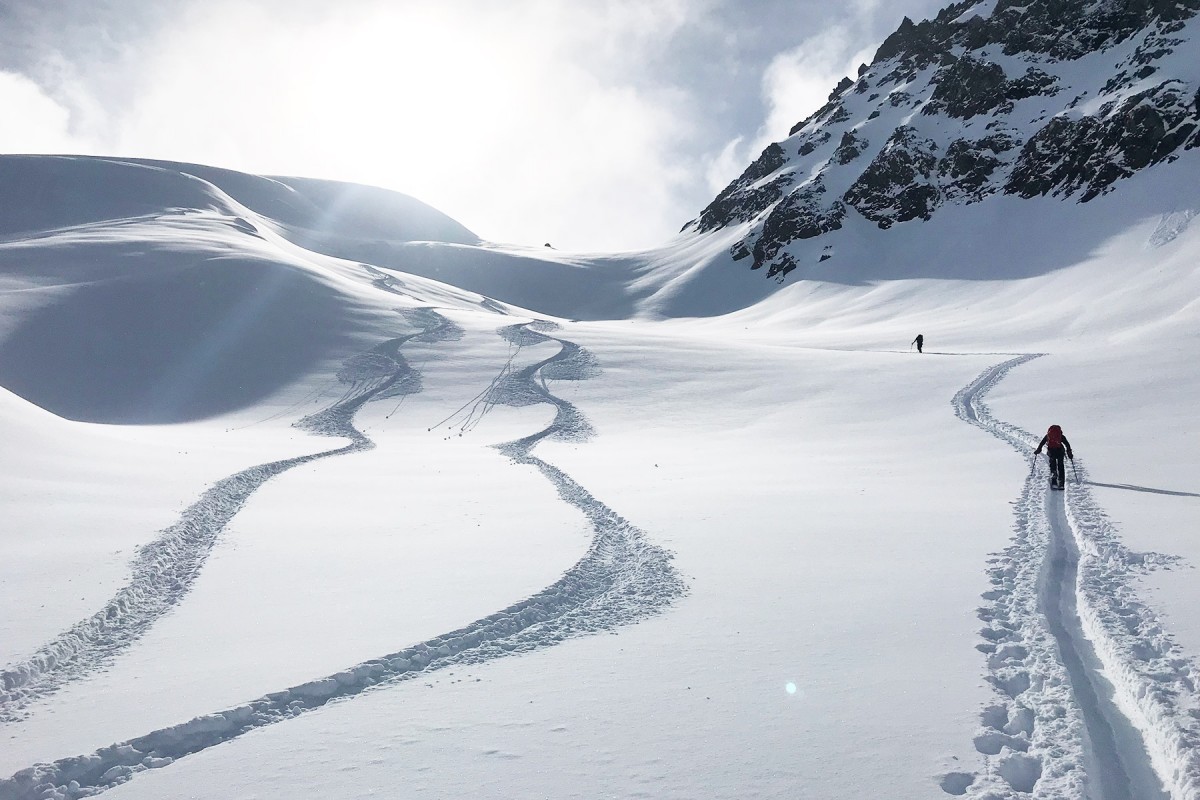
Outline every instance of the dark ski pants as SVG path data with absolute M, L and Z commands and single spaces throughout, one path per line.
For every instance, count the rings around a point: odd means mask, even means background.
M 1058 486 L 1065 486 L 1065 448 L 1047 448 L 1051 477 L 1056 480 Z

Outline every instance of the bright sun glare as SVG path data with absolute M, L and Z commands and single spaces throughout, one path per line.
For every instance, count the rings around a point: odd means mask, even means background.
M 149 130 L 160 143 L 158 150 L 178 153 L 191 138 L 192 150 L 224 148 L 234 153 L 215 153 L 217 162 L 265 171 L 296 171 L 301 164 L 305 174 L 397 187 L 433 203 L 439 186 L 455 179 L 455 167 L 517 132 L 534 103 L 540 62 L 549 56 L 531 33 L 502 29 L 498 17 L 480 11 L 467 15 L 454 7 L 411 9 L 359 6 L 353 14 L 301 14 L 281 19 L 262 10 L 240 12 L 236 30 L 210 16 L 184 26 L 163 44 L 145 77 L 149 101 L 139 104 L 155 111 L 133 116 L 125 132 L 128 141 L 143 140 Z M 195 69 L 195 37 L 217 39 L 229 40 L 205 71 Z M 261 157 L 263 139 L 271 141 L 268 158 Z M 268 163 L 245 164 L 251 158 Z
M 595 232 L 656 244 L 676 230 L 685 213 L 672 207 L 670 187 L 688 176 L 671 157 L 678 139 L 688 130 L 690 109 L 678 95 L 642 90 L 604 71 L 626 62 L 632 34 L 647 35 L 640 17 L 598 16 L 587 5 L 365 2 L 347 7 L 300 3 L 294 10 L 278 5 L 199 4 L 145 54 L 127 106 L 113 112 L 113 150 L 154 157 L 213 164 L 254 173 L 320 177 L 386 187 L 408 194 L 452 216 L 484 237 L 539 244 L 590 219 Z

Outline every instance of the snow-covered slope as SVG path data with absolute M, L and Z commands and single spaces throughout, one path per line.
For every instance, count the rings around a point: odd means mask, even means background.
M 857 79 L 846 78 L 831 94 L 827 105 L 793 128 L 788 139 L 772 144 L 685 229 L 720 238 L 730 252 L 715 265 L 725 271 L 731 260 L 772 277 L 804 277 L 848 282 L 898 277 L 893 264 L 869 263 L 855 247 L 868 227 L 898 234 L 880 238 L 890 252 L 909 235 L 927 236 L 921 223 L 965 206 L 973 209 L 973 226 L 999 225 L 1018 245 L 1029 237 L 1008 215 L 1004 198 L 1055 198 L 1062 204 L 1088 203 L 1103 195 L 1124 196 L 1126 179 L 1146 171 L 1182 174 L 1194 183 L 1200 144 L 1200 22 L 1197 2 L 1144 3 L 1132 2 L 970 0 L 948 6 L 934 19 L 915 24 L 907 19 L 881 46 L 871 64 L 861 65 Z M 934 262 L 911 267 L 927 275 L 988 278 L 997 273 L 969 262 L 978 250 L 958 242 L 963 268 Z M 1144 209 L 1144 197 L 1126 198 L 1127 213 L 1168 212 L 1180 198 L 1173 196 Z M 1012 259 L 1023 273 L 1056 267 Z M 1072 214 L 1038 205 L 1038 214 Z M 1054 237 L 1035 237 L 1038 244 L 1050 244 Z
M 907 187 L 933 187 L 927 214 L 884 226 L 849 202 L 839 229 L 779 246 L 803 265 L 765 280 L 728 251 L 785 230 L 769 222 L 789 199 L 713 228 L 704 221 L 650 253 L 571 254 L 488 243 L 416 200 L 380 190 L 139 159 L 0 157 L 0 617 L 0 800 L 36 798 L 477 797 L 1166 798 L 1200 798 L 1200 565 L 1195 346 L 1200 325 L 1200 233 L 1196 151 L 1183 145 L 1082 203 L 1083 183 L 1035 197 L 1007 191 L 1018 160 L 1003 163 L 976 198 L 956 195 L 940 176 L 895 183 L 890 215 Z M 1194 27 L 1187 4 L 1013 4 L 988 0 L 900 30 L 865 74 L 866 92 L 847 87 L 795 137 L 816 135 L 835 105 L 868 116 L 883 64 L 916 69 L 909 123 L 944 148 L 953 137 L 1064 97 L 1036 95 L 963 119 L 920 109 L 992 95 L 951 95 L 938 71 L 1005 52 L 1006 82 L 1026 63 L 1079 90 L 1149 40 L 1146 25 L 1180 40 Z M 1032 449 L 1049 423 L 1062 424 L 1075 450 L 1066 492 L 1051 492 Z M 853 185 L 877 155 L 834 165 L 832 141 L 808 168 Z M 802 181 L 795 159 L 724 197 L 744 199 L 776 179 Z M 1190 39 L 1153 58 L 1154 67 L 1187 72 Z M 1049 12 L 1060 6 L 1079 20 L 1069 37 Z
M 448 302 L 475 308 L 485 299 L 413 276 L 400 278 L 363 263 L 328 257 L 293 244 L 282 232 L 308 243 L 327 224 L 341 224 L 345 242 L 384 241 L 401 248 L 414 236 L 448 231 L 450 243 L 471 238 L 464 228 L 402 195 L 391 201 L 397 217 L 377 218 L 382 190 L 337 188 L 323 182 L 297 181 L 306 194 L 274 180 L 203 167 L 153 166 L 98 158 L 0 157 L 0 198 L 3 204 L 0 279 L 10 301 L 0 325 L 0 383 L 39 405 L 68 418 L 116 422 L 170 422 L 208 416 L 256 402 L 328 359 L 339 359 L 362 333 L 364 319 L 390 314 L 393 302 Z M 259 214 L 199 174 L 221 179 L 250 204 L 276 213 L 283 221 Z
M 288 242 L 273 222 L 208 184 L 209 207 L 111 217 L 109 209 L 8 238 L 1 247 L 5 363 L 25 363 L 33 388 L 81 420 L 206 421 L 132 427 L 68 422 L 4 394 L 3 569 L 5 651 L 4 797 L 72 797 L 111 787 L 115 796 L 365 796 L 405 786 L 432 796 L 588 796 L 646 791 L 662 797 L 823 796 L 1083 796 L 1090 781 L 1169 782 L 1175 797 L 1192 796 L 1197 592 L 1184 567 L 1200 558 L 1187 532 L 1200 484 L 1187 436 L 1166 436 L 1144 457 L 1146 430 L 1194 431 L 1197 376 L 1185 358 L 1196 334 L 1199 232 L 1187 211 L 1126 224 L 1048 272 L 998 265 L 992 280 L 915 277 L 860 285 L 797 281 L 738 314 L 703 320 L 556 323 L 485 297 L 380 266 L 321 255 Z M 1048 419 L 1064 424 L 1081 458 L 1080 477 L 1057 507 L 1021 457 Z M 1054 585 L 1088 616 L 1046 615 L 1039 565 L 1070 540 L 1079 551 Z M 960 234 L 998 252 L 1004 238 L 970 228 L 967 208 L 926 222 L 926 248 Z M 1103 666 L 1117 690 L 1102 702 L 1073 698 L 1098 672 L 1069 669 L 1055 654 L 1060 647 Z M 1132 720 L 1108 752 L 1134 763 L 1114 773 L 1083 744 L 1111 720 Z M 631 286 L 687 262 L 679 242 L 635 265 Z M 1148 197 L 1175 189 L 1149 172 L 1128 183 Z M 78 342 L 100 348 L 93 371 L 66 356 Z M 512 298 L 536 307 L 544 287 L 514 281 Z M 1039 201 L 1005 199 L 1034 226 Z M 1107 196 L 1070 213 L 1120 212 Z M 926 333 L 927 354 L 906 352 L 916 330 Z M 886 258 L 889 248 L 864 236 L 858 247 Z M 1015 352 L 1051 354 L 1013 367 Z M 996 398 L 990 416 L 976 402 L 987 390 Z

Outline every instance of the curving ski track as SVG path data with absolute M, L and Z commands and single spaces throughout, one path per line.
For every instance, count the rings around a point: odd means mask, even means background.
M 940 783 L 946 793 L 990 800 L 1025 796 L 1101 800 L 1196 800 L 1200 795 L 1200 719 L 1195 670 L 1133 591 L 1132 578 L 1157 559 L 1126 549 L 1085 486 L 1086 470 L 1078 458 L 1073 464 L 1081 476 L 1063 492 L 1050 491 L 1035 462 L 1016 502 L 1013 544 L 991 561 L 989 572 L 993 589 L 984 594 L 980 651 L 987 656 L 988 676 L 1000 700 L 984 710 L 974 746 L 986 759 L 983 773 L 948 773 Z M 956 415 L 1029 455 L 1038 437 L 993 417 L 981 398 L 1013 368 L 1038 356 L 1031 353 L 990 367 L 952 399 Z
M 385 342 L 369 353 L 349 359 L 337 376 L 348 387 L 342 398 L 321 413 L 302 419 L 300 426 L 319 433 L 350 438 L 351 444 L 316 453 L 253 466 L 216 482 L 182 513 L 178 522 L 162 531 L 157 538 L 140 548 L 132 563 L 130 580 L 101 609 L 51 640 L 26 660 L 7 666 L 0 674 L 0 722 L 15 720 L 30 703 L 99 669 L 139 639 L 154 623 L 179 603 L 189 591 L 222 532 L 250 498 L 266 481 L 301 464 L 368 449 L 374 446 L 351 422 L 354 413 L 367 401 L 399 392 L 419 390 L 419 376 L 398 352 L 409 339 L 435 340 L 453 334 L 453 326 L 442 316 L 427 310 L 406 310 L 401 313 L 422 331 Z
M 505 327 L 499 332 L 518 345 L 557 342 L 560 351 L 534 365 L 508 373 L 491 388 L 492 402 L 510 405 L 551 404 L 557 408 L 554 421 L 543 430 L 497 447 L 516 463 L 536 466 L 557 489 L 561 499 L 582 511 L 593 527 L 593 541 L 587 553 L 554 584 L 526 599 L 457 630 L 321 678 L 260 697 L 245 704 L 80 755 L 30 767 L 0 782 L 0 800 L 61 800 L 93 795 L 125 782 L 146 769 L 159 768 L 260 727 L 289 719 L 331 702 L 451 665 L 467 665 L 554 645 L 568 637 L 609 630 L 659 613 L 684 594 L 687 588 L 672 563 L 671 553 L 650 543 L 644 533 L 593 496 L 567 474 L 531 454 L 534 445 L 547 438 L 582 440 L 591 434 L 590 424 L 575 406 L 549 392 L 546 380 L 581 380 L 595 373 L 595 359 L 579 345 L 539 332 L 555 327 L 550 322 Z M 354 378 L 370 386 L 303 422 L 310 429 L 351 437 L 355 443 L 335 452 L 373 446 L 352 424 L 353 413 L 365 403 L 396 385 L 403 376 L 380 380 L 369 357 L 350 367 Z M 383 348 L 393 354 L 405 340 L 393 340 Z

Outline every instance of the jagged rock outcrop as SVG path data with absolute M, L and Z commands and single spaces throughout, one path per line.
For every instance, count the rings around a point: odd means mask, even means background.
M 770 144 L 756 161 L 734 182 L 729 185 L 702 213 L 700 218 L 688 224 L 703 232 L 750 220 L 767 210 L 783 196 L 783 191 L 789 180 L 784 175 L 770 181 L 763 181 L 786 165 L 787 157 L 779 144 Z
M 1150 166 L 1172 162 L 1200 143 L 1200 0 L 966 0 L 948 5 L 932 19 L 917 22 L 907 19 L 881 44 L 872 62 L 838 83 L 825 105 L 790 130 L 788 139 L 772 145 L 684 229 L 704 233 L 737 227 L 740 236 L 730 255 L 778 279 L 808 264 L 831 258 L 828 249 L 800 246 L 813 238 L 842 234 L 853 215 L 884 229 L 930 219 L 946 204 L 975 204 L 1001 193 L 1022 197 L 1050 196 L 1081 203 L 1118 188 L 1120 181 Z
M 1050 193 L 1070 195 L 1078 191 L 1084 201 L 1092 199 L 1118 180 L 1171 157 L 1184 146 L 1190 148 L 1200 144 L 1195 134 L 1200 125 L 1189 107 L 1189 100 L 1181 91 L 1187 88 L 1181 82 L 1172 80 L 1148 90 L 1133 94 L 1118 103 L 1107 103 L 1100 115 L 1077 118 L 1055 117 L 1026 142 L 1004 191 L 1028 197 Z
M 865 217 L 885 229 L 896 223 L 918 218 L 928 219 L 941 200 L 941 194 L 935 182 L 938 146 L 933 140 L 919 137 L 915 128 L 903 125 L 895 131 L 876 157 L 844 195 L 846 203 L 854 207 Z
M 968 119 L 977 115 L 999 111 L 1005 113 L 1012 110 L 1016 101 L 1041 94 L 1052 94 L 1056 79 L 1040 70 L 1031 66 L 1021 78 L 1009 80 L 1000 64 L 965 56 L 953 61 L 935 74 L 931 80 L 935 85 L 929 101 L 922 109 L 922 114 L 931 115 L 941 113 L 954 118 Z
M 751 269 L 759 269 L 766 263 L 775 260 L 781 249 L 792 241 L 809 239 L 840 228 L 845 214 L 845 207 L 839 200 L 828 204 L 824 186 L 818 181 L 794 191 L 772 209 L 763 224 L 761 231 L 752 245 L 745 239 L 735 245 L 732 251 L 735 261 L 752 254 L 753 258 Z M 773 263 L 767 273 L 770 278 L 781 273 L 785 275 L 795 267 L 795 261 Z
M 865 138 L 857 135 L 852 131 L 846 131 L 843 135 L 840 143 L 832 158 L 837 164 L 845 165 L 856 159 L 865 150 L 869 143 Z
M 1000 188 L 989 182 L 992 176 L 1004 163 L 1001 157 L 1016 146 L 1016 141 L 1011 137 L 1001 133 L 977 140 L 955 139 L 946 149 L 945 154 L 938 164 L 938 175 L 943 194 L 946 199 L 962 199 L 968 202 L 977 201 Z

